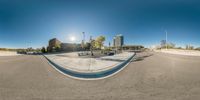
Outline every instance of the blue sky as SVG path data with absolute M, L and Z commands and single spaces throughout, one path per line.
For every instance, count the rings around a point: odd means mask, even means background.
M 73 36 L 77 38 L 76 42 L 80 42 L 82 38 L 82 32 L 85 32 L 88 40 L 90 36 L 95 37 L 101 35 L 106 35 L 106 40 L 105 44 L 108 45 L 108 41 L 112 43 L 112 37 L 118 34 L 123 34 L 125 39 L 125 44 L 140 44 L 148 47 L 152 45 L 159 44 L 162 39 L 165 39 L 165 30 L 167 30 L 169 42 L 173 42 L 179 46 L 184 46 L 188 44 L 194 45 L 196 47 L 200 47 L 200 2 L 191 0 L 122 0 L 0 0 L 0 47 L 15 48 L 23 48 L 32 47 L 36 48 L 38 47 L 47 46 L 48 40 L 55 37 L 64 42 L 70 42 L 69 37 Z

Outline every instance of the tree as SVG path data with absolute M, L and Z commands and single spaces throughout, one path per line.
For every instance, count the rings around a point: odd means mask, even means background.
M 90 50 L 91 43 L 87 43 L 89 42 L 85 43 L 83 46 L 84 50 Z
M 60 44 L 56 44 L 55 47 L 56 52 L 60 51 L 61 47 Z
M 182 47 L 177 47 L 177 49 L 182 49 Z
M 175 44 L 173 43 L 169 43 L 168 45 L 167 43 L 167 48 L 175 48 Z
M 36 48 L 35 50 L 36 52 L 40 52 L 42 50 L 40 48 Z
M 95 47 L 95 39 L 94 41 L 91 37 L 90 44 L 90 46 L 91 56 L 95 55 L 93 54 L 93 50 Z
M 27 48 L 26 51 L 33 51 L 35 50 L 31 47 L 29 48 Z
M 95 47 L 99 49 L 101 49 L 103 45 L 103 43 L 105 40 L 105 36 L 100 36 L 96 38 L 95 43 Z
M 200 50 L 200 47 L 199 47 L 194 50 Z
M 42 47 L 41 51 L 42 53 L 46 53 L 46 51 L 45 47 Z
M 161 48 L 165 48 L 166 46 L 166 40 L 161 40 L 161 46 L 160 44 Z
M 194 46 L 188 45 L 186 45 L 186 49 L 189 50 L 193 50 L 194 48 Z

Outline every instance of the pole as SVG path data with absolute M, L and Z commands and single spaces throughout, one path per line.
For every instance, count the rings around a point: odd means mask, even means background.
M 167 30 L 165 31 L 166 33 L 166 51 L 167 49 L 167 38 L 168 40 L 167 35 Z
M 82 32 L 83 36 L 83 42 L 85 42 L 85 32 Z
M 92 36 L 90 36 L 90 46 L 91 56 L 93 56 L 93 43 Z
M 85 32 L 82 32 L 83 36 L 83 39 L 81 45 L 83 50 L 84 50 L 85 38 Z

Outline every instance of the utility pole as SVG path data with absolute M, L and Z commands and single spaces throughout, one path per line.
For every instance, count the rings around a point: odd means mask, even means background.
M 168 40 L 167 35 L 168 35 L 167 30 L 165 31 L 166 35 L 166 51 L 168 47 L 167 46 L 167 38 Z
M 85 32 L 82 32 L 83 36 L 83 39 L 81 45 L 83 50 L 84 50 L 85 40 Z
M 85 32 L 82 32 L 83 36 L 83 44 L 85 41 Z
M 110 50 L 111 43 L 109 41 L 109 48 Z
M 93 41 L 92 36 L 90 36 L 90 46 L 91 56 L 93 56 L 93 49 L 94 39 Z

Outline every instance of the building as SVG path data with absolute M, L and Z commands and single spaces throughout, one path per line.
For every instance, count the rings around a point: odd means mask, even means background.
M 63 52 L 78 51 L 82 50 L 81 44 L 71 43 L 63 43 L 57 39 L 56 38 L 52 38 L 54 39 L 49 40 L 49 44 L 48 49 L 47 47 L 48 52 L 54 52 L 59 51 Z
M 122 50 L 131 51 L 140 51 L 144 49 L 144 46 L 140 45 L 124 45 L 123 47 L 122 45 Z
M 82 48 L 81 44 L 69 43 L 61 43 L 61 51 L 78 51 L 82 50 Z
M 116 37 L 114 37 L 113 40 L 113 47 L 115 47 L 115 43 Z
M 133 51 L 140 51 L 144 49 L 144 46 L 140 45 L 125 45 L 124 42 L 124 36 L 120 34 L 118 35 L 116 35 L 113 39 L 113 47 L 111 47 L 112 49 L 119 50 Z
M 124 45 L 120 48 L 116 47 L 111 47 L 112 49 L 117 50 L 131 51 L 136 51 L 134 52 L 139 51 L 140 51 L 144 50 L 144 46 L 140 45 Z
M 61 43 L 58 39 L 54 38 L 50 40 L 49 41 L 49 45 L 47 49 L 49 52 L 53 52 L 54 51 L 58 48 L 60 48 Z
M 124 39 L 123 35 L 119 34 L 120 35 L 116 35 L 113 39 L 113 46 L 116 47 L 122 47 L 124 44 Z

